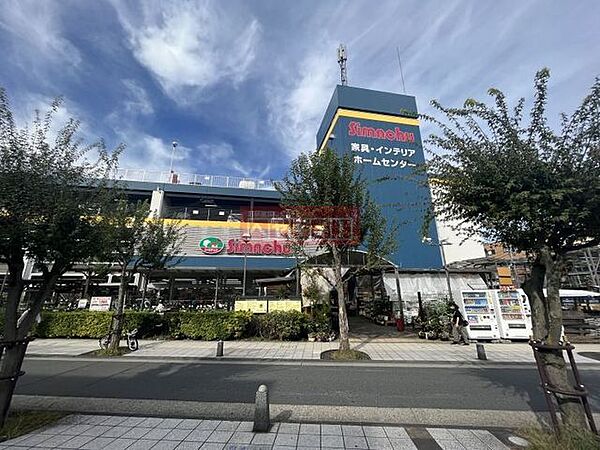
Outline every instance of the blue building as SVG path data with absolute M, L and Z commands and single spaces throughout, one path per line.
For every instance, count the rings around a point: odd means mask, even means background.
M 396 221 L 399 226 L 396 236 L 397 250 L 389 257 L 397 267 L 417 269 L 431 268 L 440 269 L 442 265 L 439 248 L 422 243 L 422 230 L 425 212 L 431 205 L 430 193 L 425 177 L 415 174 L 416 167 L 425 162 L 415 98 L 410 96 L 337 85 L 317 133 L 317 148 L 322 149 L 328 146 L 340 154 L 350 154 L 362 175 L 368 182 L 371 195 L 380 206 L 389 225 Z M 428 234 L 434 241 L 438 240 L 436 225 L 431 224 Z

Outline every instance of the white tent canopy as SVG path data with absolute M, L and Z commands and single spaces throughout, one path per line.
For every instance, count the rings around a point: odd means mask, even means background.
M 418 312 L 418 298 L 417 293 L 420 292 L 424 302 L 436 298 L 446 298 L 448 295 L 448 291 L 445 273 L 398 273 L 401 296 L 404 304 L 405 314 L 410 315 L 416 315 Z M 453 298 L 458 299 L 461 295 L 461 291 L 466 290 L 476 290 L 487 289 L 487 286 L 479 274 L 470 274 L 450 273 L 450 281 Z M 396 278 L 395 273 L 386 273 L 384 276 L 384 284 L 391 301 L 396 302 L 395 309 L 399 308 Z

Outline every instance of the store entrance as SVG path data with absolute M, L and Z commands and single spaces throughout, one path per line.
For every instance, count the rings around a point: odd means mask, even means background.
M 363 316 L 349 316 L 349 335 L 351 339 L 358 339 L 362 341 L 385 338 L 396 338 L 400 336 L 400 334 L 395 326 L 383 326 L 376 323 Z

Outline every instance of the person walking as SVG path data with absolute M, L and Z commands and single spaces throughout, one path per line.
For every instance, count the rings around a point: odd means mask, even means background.
M 452 323 L 453 345 L 458 344 L 462 341 L 463 345 L 469 345 L 469 339 L 466 327 L 469 324 L 464 319 L 457 304 L 453 303 L 452 305 L 453 311 Z

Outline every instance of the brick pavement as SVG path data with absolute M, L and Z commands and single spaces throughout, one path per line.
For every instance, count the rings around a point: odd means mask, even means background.
M 72 415 L 64 418 L 55 424 L 12 440 L 0 443 L 0 449 L 32 449 L 36 448 L 133 450 L 212 449 L 218 450 L 299 449 L 373 449 L 412 450 L 427 449 L 492 450 L 505 450 L 510 448 L 505 444 L 508 432 L 472 429 L 426 428 L 332 424 L 298 423 L 275 423 L 269 433 L 253 433 L 252 422 L 96 415 Z
M 428 361 L 456 363 L 477 361 L 475 344 L 469 346 L 451 345 L 447 342 L 382 342 L 378 340 L 351 340 L 352 348 L 364 351 L 374 360 L 383 361 Z M 318 360 L 322 351 L 338 348 L 338 341 L 326 342 L 225 341 L 224 346 L 224 355 L 226 359 L 291 360 Z M 151 358 L 214 358 L 216 347 L 216 342 L 181 340 L 142 340 L 138 351 L 125 355 L 126 358 L 146 357 Z M 98 348 L 97 341 L 92 339 L 38 339 L 29 344 L 28 355 L 56 355 L 73 356 L 80 355 Z M 490 343 L 485 345 L 488 360 L 495 362 L 517 363 L 534 362 L 531 348 L 525 343 Z M 578 355 L 577 352 L 600 352 L 600 344 L 576 344 L 576 359 L 578 363 L 597 363 L 598 361 Z

